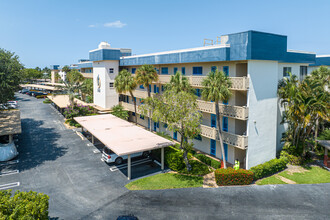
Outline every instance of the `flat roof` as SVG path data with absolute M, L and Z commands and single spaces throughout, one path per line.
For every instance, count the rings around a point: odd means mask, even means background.
M 53 102 L 59 107 L 62 108 L 66 108 L 69 104 L 70 106 L 69 95 L 48 95 L 47 98 L 48 98 Z M 92 104 L 86 103 L 76 98 L 74 98 L 74 100 L 77 104 L 84 105 L 88 106 Z
M 21 125 L 20 114 L 20 110 L 14 109 L 16 110 L 0 110 L 0 136 L 5 135 L 17 134 L 21 133 Z
M 101 115 L 80 117 L 74 118 L 80 125 L 91 133 L 95 137 L 99 140 L 106 146 L 119 156 L 131 154 L 146 151 L 152 150 L 173 145 L 174 143 L 164 138 L 146 130 L 131 123 L 115 116 L 110 114 Z
M 22 84 L 19 86 L 24 87 L 31 87 L 43 89 L 48 90 L 53 90 L 51 91 L 55 90 L 59 90 L 60 89 L 52 86 L 43 85 L 35 84 Z

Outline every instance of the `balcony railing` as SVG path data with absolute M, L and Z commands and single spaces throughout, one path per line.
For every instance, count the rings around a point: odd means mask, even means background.
M 122 105 L 124 109 L 132 112 L 135 112 L 134 108 L 134 104 L 127 103 L 125 102 L 120 102 L 120 105 Z M 136 110 L 137 108 L 137 113 L 140 114 L 141 114 L 141 112 L 139 108 L 138 109 L 138 105 L 137 107 Z
M 246 149 L 246 148 L 248 144 L 248 137 L 246 136 L 234 134 L 227 132 L 222 132 L 222 138 L 224 143 L 232 145 L 241 149 Z M 201 126 L 201 135 L 208 138 L 216 140 L 219 140 L 218 136 L 218 132 L 216 128 L 212 128 L 208 126 L 202 125 Z
M 224 116 L 242 120 L 247 120 L 248 118 L 248 109 L 247 107 L 237 106 L 233 106 L 229 105 L 219 104 L 219 113 Z M 215 103 L 200 100 L 196 100 L 199 108 L 202 112 L 206 112 L 212 114 L 216 114 L 215 107 Z M 147 96 L 147 91 L 135 90 L 133 93 L 134 97 L 139 98 L 146 98 Z M 129 96 L 131 95 L 127 92 L 121 94 Z M 155 93 L 151 93 L 152 96 Z
M 249 78 L 245 77 L 228 77 L 231 79 L 232 83 L 231 89 L 238 90 L 248 90 L 249 86 Z M 193 87 L 202 87 L 202 83 L 203 79 L 207 76 L 186 76 Z M 165 84 L 169 82 L 170 82 L 171 76 L 172 75 L 159 75 L 158 83 Z
M 237 106 L 233 106 L 229 105 L 219 104 L 219 111 L 221 115 L 228 117 L 230 117 L 243 120 L 247 120 L 248 118 L 248 109 L 247 107 Z M 201 111 L 209 113 L 214 114 L 216 113 L 215 108 L 215 103 L 204 101 L 198 100 L 197 102 L 198 106 Z
M 84 78 L 93 78 L 93 73 L 80 73 L 82 74 Z

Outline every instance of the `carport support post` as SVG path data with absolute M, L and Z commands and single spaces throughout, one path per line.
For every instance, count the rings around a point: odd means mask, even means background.
M 94 144 L 94 136 L 92 134 L 92 144 Z
M 164 147 L 162 147 L 161 150 L 161 169 L 164 170 Z
M 129 153 L 128 158 L 128 175 L 127 173 L 128 177 L 128 180 L 132 179 L 131 178 L 131 156 Z
M 9 136 L 9 143 L 12 143 L 13 141 L 13 135 L 11 133 Z

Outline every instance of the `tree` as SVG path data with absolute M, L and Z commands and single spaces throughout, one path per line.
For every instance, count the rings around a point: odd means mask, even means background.
M 211 101 L 215 102 L 216 112 L 218 132 L 218 136 L 219 138 L 222 156 L 222 159 L 224 163 L 224 168 L 226 168 L 226 160 L 224 150 L 222 135 L 222 130 L 220 121 L 219 102 L 222 101 L 226 101 L 230 98 L 231 94 L 230 88 L 232 83 L 231 82 L 228 76 L 222 71 L 217 70 L 213 72 L 210 72 L 206 78 L 201 82 L 204 87 L 202 91 L 202 98 L 205 100 Z
M 14 99 L 14 92 L 19 89 L 19 85 L 22 79 L 23 66 L 20 62 L 18 56 L 11 52 L 0 48 L 0 104 L 6 104 L 8 100 Z
M 137 83 L 137 84 L 141 84 L 145 87 L 147 88 L 148 98 L 152 97 L 151 96 L 151 93 L 149 85 L 151 85 L 153 82 L 158 81 L 158 76 L 157 72 L 153 66 L 154 65 L 150 65 L 144 64 L 139 68 L 137 69 L 135 78 Z M 151 130 L 151 129 L 152 119 L 151 121 L 149 116 L 150 128 L 150 132 Z M 152 113 L 152 108 L 151 110 L 151 115 Z
M 76 93 L 80 93 L 81 95 L 82 83 L 84 80 L 84 78 L 81 73 L 76 70 L 73 70 L 68 73 L 67 74 L 66 80 L 64 82 L 65 87 L 58 87 L 60 91 L 64 91 L 68 96 L 69 94 L 69 101 L 72 106 L 74 103 L 74 98 L 76 94 Z
M 39 71 L 35 69 L 31 68 L 27 68 L 23 70 L 24 74 L 24 79 L 26 80 L 39 79 L 43 78 L 43 74 Z
M 136 89 L 137 85 L 137 84 L 132 74 L 125 69 L 119 72 L 119 74 L 115 77 L 115 81 L 114 85 L 116 89 L 117 93 L 122 93 L 129 92 L 134 103 L 135 121 L 136 125 L 137 123 L 137 116 L 136 103 L 136 99 L 133 94 L 133 91 Z
M 194 94 L 194 91 L 191 86 L 187 77 L 183 76 L 180 71 L 177 71 L 173 77 L 172 75 L 170 81 L 166 86 L 165 85 L 166 89 L 171 89 L 175 91 L 176 92 L 184 91 L 190 93 Z
M 192 139 L 200 134 L 200 130 L 201 114 L 199 111 L 197 104 L 196 97 L 194 94 L 183 91 L 178 91 L 174 88 L 172 89 L 167 89 L 162 96 L 158 95 L 153 98 L 148 99 L 147 103 L 140 108 L 145 112 L 151 109 L 153 109 L 152 119 L 157 122 L 163 122 L 167 124 L 169 130 L 174 132 L 178 132 L 181 136 L 180 148 L 183 152 L 183 156 L 188 172 L 192 169 L 191 168 L 187 155 L 189 150 L 190 150 L 191 146 L 188 142 L 188 139 Z
M 89 102 L 91 98 L 92 101 L 93 99 L 93 79 L 89 79 L 87 77 L 83 82 L 81 86 L 82 97 L 83 101 Z
M 68 73 L 71 71 L 70 67 L 66 65 L 62 68 L 62 70 L 63 72 Z
M 113 107 L 112 110 L 111 114 L 122 119 L 127 120 L 129 116 L 128 113 L 128 111 L 124 110 L 124 109 L 121 105 L 117 105 Z

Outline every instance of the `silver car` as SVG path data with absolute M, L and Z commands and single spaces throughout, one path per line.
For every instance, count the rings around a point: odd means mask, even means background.
M 128 155 L 124 155 L 120 156 L 117 155 L 112 151 L 108 148 L 106 147 L 104 147 L 102 154 L 102 160 L 107 163 L 113 163 L 113 162 L 118 165 L 124 163 L 122 162 L 128 158 Z M 137 153 L 131 155 L 131 158 L 143 156 L 144 157 L 148 157 L 150 153 L 149 151 L 146 151 Z

